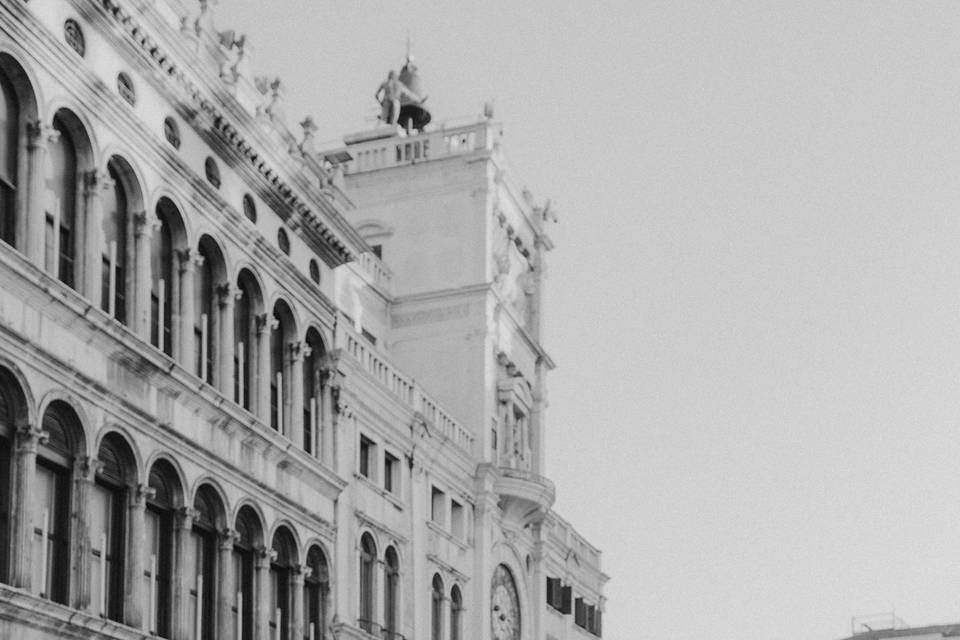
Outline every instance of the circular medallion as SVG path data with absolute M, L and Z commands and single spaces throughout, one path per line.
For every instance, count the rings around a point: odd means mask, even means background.
M 520 611 L 518 594 L 513 577 L 509 569 L 501 563 L 494 571 L 491 588 L 491 619 L 492 639 L 497 640 L 520 640 Z

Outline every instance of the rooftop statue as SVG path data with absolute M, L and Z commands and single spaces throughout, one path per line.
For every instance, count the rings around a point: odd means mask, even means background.
M 386 80 L 380 84 L 375 94 L 375 99 L 381 104 L 382 110 L 380 118 L 385 124 L 399 124 L 401 101 L 405 97 L 414 102 L 418 103 L 423 100 L 401 81 L 397 77 L 396 71 L 391 70 Z

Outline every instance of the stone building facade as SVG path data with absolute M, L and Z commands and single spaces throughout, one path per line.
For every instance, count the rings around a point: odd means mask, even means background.
M 311 120 L 288 126 L 280 81 L 249 76 L 245 38 L 215 27 L 212 3 L 181 0 L 11 0 L 0 5 L 0 638 L 70 638 L 531 640 L 599 637 L 604 604 L 600 554 L 552 509 L 555 488 L 544 476 L 546 376 L 553 363 L 539 341 L 550 211 L 510 180 L 497 126 L 490 120 L 417 131 L 387 125 L 348 136 L 342 149 L 316 150 Z

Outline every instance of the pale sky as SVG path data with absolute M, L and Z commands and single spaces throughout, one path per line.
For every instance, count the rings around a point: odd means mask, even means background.
M 388 69 L 401 66 L 408 31 L 435 122 L 479 114 L 484 100 L 493 100 L 514 172 L 538 197 L 551 199 L 560 215 L 549 265 L 545 344 L 559 366 L 549 379 L 548 474 L 558 485 L 557 510 L 602 551 L 608 582 L 604 636 L 611 639 L 640 639 L 834 640 L 850 634 L 850 616 L 893 610 L 911 625 L 960 621 L 960 2 L 724 2 L 380 0 L 219 0 L 217 26 L 247 33 L 254 47 L 252 69 L 284 79 L 291 123 L 310 112 L 321 126 L 317 139 L 333 141 L 370 125 L 377 108 L 372 95 Z

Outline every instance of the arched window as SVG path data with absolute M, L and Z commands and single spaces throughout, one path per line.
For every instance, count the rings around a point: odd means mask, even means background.
M 233 611 L 236 616 L 238 603 L 243 607 L 240 617 L 242 629 L 239 635 L 242 640 L 253 640 L 255 634 L 253 613 L 256 605 L 254 590 L 255 560 L 255 550 L 260 544 L 262 536 L 259 521 L 254 511 L 249 506 L 243 506 L 238 513 L 235 526 L 238 538 L 234 545 L 233 554 L 236 585 L 240 599 L 233 599 L 234 604 Z
M 291 391 L 292 370 L 291 360 L 288 356 L 288 345 L 294 341 L 296 336 L 293 315 L 289 307 L 284 301 L 280 300 L 274 305 L 273 316 L 274 321 L 271 332 L 271 370 L 271 387 L 270 400 L 271 404 L 270 423 L 273 428 L 288 436 L 291 435 L 294 420 L 299 420 L 301 416 L 290 416 L 290 409 L 292 396 Z
M 185 234 L 181 216 L 176 206 L 165 196 L 159 200 L 156 209 L 158 225 L 151 238 L 151 343 L 170 357 L 174 355 L 173 337 L 176 329 L 172 324 L 177 312 L 174 308 L 174 292 L 179 288 L 179 268 L 176 251 L 183 246 Z
M 136 102 L 136 91 L 132 80 L 129 75 L 123 72 L 120 72 L 117 77 L 117 87 L 119 95 L 131 106 L 135 106 Z
M 221 185 L 221 179 L 219 169 L 215 160 L 211 157 L 207 157 L 204 164 L 206 178 L 208 182 L 216 188 L 219 189 Z
M 194 508 L 198 514 L 194 517 L 191 538 L 193 550 L 187 560 L 188 582 L 191 586 L 190 592 L 192 615 L 190 620 L 195 622 L 195 627 L 200 629 L 202 640 L 215 640 L 216 618 L 217 560 L 218 546 L 217 541 L 218 521 L 220 521 L 220 502 L 215 491 L 207 485 L 203 485 L 197 492 L 194 502 Z
M 173 626 L 172 622 L 174 585 L 173 578 L 175 509 L 182 504 L 182 490 L 176 471 L 170 463 L 162 459 L 155 462 L 150 469 L 148 484 L 154 491 L 153 497 L 148 498 L 145 515 L 145 536 L 144 561 L 146 584 L 145 593 L 149 599 L 149 608 L 142 613 L 146 617 L 148 630 L 159 637 L 170 638 Z
M 285 528 L 279 528 L 273 538 L 272 548 L 276 555 L 270 566 L 271 585 L 273 594 L 270 625 L 271 629 L 271 637 L 281 640 L 291 640 L 290 628 L 292 616 L 292 601 L 294 594 L 292 587 L 293 568 L 297 565 L 296 544 L 290 531 Z M 279 625 L 279 634 L 275 635 L 275 630 Z
M 321 418 L 324 412 L 324 405 L 323 380 L 320 370 L 325 351 L 322 339 L 318 331 L 312 327 L 308 330 L 305 341 L 309 352 L 303 359 L 304 423 L 304 439 L 303 444 L 304 450 L 315 456 L 319 456 L 320 448 L 321 432 L 324 427 Z
M 83 34 L 77 22 L 72 19 L 67 19 L 64 24 L 64 38 L 67 44 L 82 57 L 85 55 L 85 42 Z
M 135 480 L 133 472 L 133 459 L 128 445 L 117 433 L 107 435 L 102 441 L 96 458 L 100 463 L 90 495 L 89 526 L 91 545 L 91 571 L 94 577 L 91 596 L 95 612 L 114 621 L 123 622 L 124 583 L 128 488 Z
M 127 272 L 128 240 L 131 233 L 129 222 L 129 200 L 120 171 L 120 161 L 112 158 L 107 170 L 114 187 L 103 194 L 103 214 L 99 253 L 101 257 L 101 308 L 122 323 L 126 323 L 127 283 Z
M 243 211 L 246 217 L 252 222 L 256 223 L 257 219 L 257 212 L 255 202 L 253 198 L 250 194 L 245 194 L 242 201 Z
M 374 596 L 374 570 L 377 562 L 376 547 L 372 537 L 369 533 L 364 533 L 361 539 L 360 557 L 359 596 L 359 615 L 358 626 L 369 633 L 374 633 L 375 629 L 374 614 L 375 609 Z
M 68 286 L 75 287 L 77 196 L 77 154 L 74 141 L 64 121 L 57 115 L 53 121 L 53 128 L 60 134 L 47 146 L 47 165 L 46 184 L 47 194 L 45 232 L 45 263 L 47 271 L 55 274 L 57 278 Z
M 171 117 L 166 117 L 163 122 L 164 136 L 167 142 L 175 149 L 179 149 L 181 145 L 181 138 L 178 123 Z
M 237 284 L 240 295 L 234 306 L 234 334 L 236 342 L 234 351 L 235 367 L 235 400 L 248 411 L 255 412 L 259 409 L 256 404 L 257 390 L 254 385 L 257 376 L 259 352 L 259 336 L 256 319 L 257 315 L 263 312 L 262 295 L 256 279 L 250 271 L 244 269 L 239 274 Z
M 450 607 L 450 631 L 449 640 L 461 640 L 461 635 L 463 608 L 463 604 L 462 595 L 459 586 L 454 585 L 451 591 L 450 598 L 451 602 Z
M 385 554 L 384 577 L 384 631 L 393 634 L 398 634 L 399 621 L 398 616 L 399 578 L 399 562 L 396 550 L 392 546 L 387 548 Z
M 24 395 L 14 375 L 5 368 L 0 368 L 0 582 L 10 582 L 8 561 L 12 546 L 12 538 L 10 514 L 12 506 L 12 457 L 17 424 L 26 424 L 26 404 Z
M 304 637 L 319 639 L 325 638 L 328 618 L 328 601 L 330 588 L 329 581 L 329 571 L 326 557 L 319 546 L 313 545 L 307 555 L 307 565 L 311 570 L 304 580 L 304 604 L 305 622 Z
M 4 73 L 0 70 L 0 240 L 12 246 L 15 242 L 16 206 L 16 196 L 18 185 L 18 169 L 20 142 L 20 106 L 13 86 Z
M 71 476 L 76 453 L 83 450 L 83 436 L 78 419 L 70 406 L 61 401 L 52 401 L 44 413 L 42 423 L 42 430 L 48 433 L 48 440 L 39 447 L 37 459 L 33 517 L 34 541 L 33 545 L 32 584 L 34 592 L 40 596 L 67 605 L 70 589 L 70 521 L 72 490 Z
M 431 606 L 431 640 L 442 640 L 442 634 L 443 630 L 442 621 L 443 604 L 444 596 L 444 588 L 442 579 L 439 574 L 435 574 L 432 581 Z
M 285 230 L 281 228 L 278 231 L 278 246 L 282 252 L 286 255 L 290 256 L 290 243 L 289 238 Z
M 309 263 L 309 274 L 312 281 L 316 284 L 320 285 L 321 276 L 319 266 L 315 259 L 311 259 Z
M 220 313 L 219 295 L 216 289 L 216 283 L 224 281 L 226 270 L 222 251 L 210 235 L 204 235 L 199 242 L 198 253 L 202 259 L 201 264 L 195 267 L 194 276 L 194 340 L 196 375 L 208 383 L 220 385 L 220 374 L 216 366 L 220 346 L 217 339 L 221 332 L 220 327 L 224 319 Z

